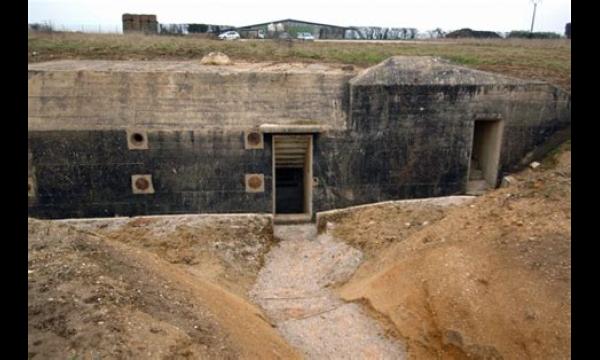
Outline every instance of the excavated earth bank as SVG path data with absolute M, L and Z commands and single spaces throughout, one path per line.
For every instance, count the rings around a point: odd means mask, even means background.
M 453 208 L 445 213 L 426 207 L 410 209 L 388 206 L 366 208 L 352 213 L 330 224 L 330 234 L 364 251 L 366 259 L 353 276 L 340 290 L 342 299 L 365 303 L 383 318 L 406 342 L 409 359 L 437 358 L 452 359 L 570 359 L 571 333 L 571 152 L 568 143 L 543 160 L 541 166 L 514 175 L 510 186 L 495 190 L 465 205 Z
M 266 359 L 299 358 L 299 354 L 284 341 L 256 306 L 250 303 L 245 294 L 272 242 L 272 229 L 270 219 L 257 216 L 190 216 L 62 221 L 29 220 L 28 283 L 28 346 L 30 359 Z

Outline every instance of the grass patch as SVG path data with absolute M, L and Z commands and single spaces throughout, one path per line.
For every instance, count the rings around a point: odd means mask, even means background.
M 61 59 L 80 59 L 149 60 L 161 59 L 176 60 L 197 60 L 212 51 L 220 51 L 228 55 L 233 61 L 256 62 L 315 62 L 351 64 L 362 67 L 371 66 L 395 55 L 426 56 L 438 56 L 459 64 L 481 70 L 499 73 L 526 79 L 543 80 L 570 90 L 571 76 L 571 40 L 560 39 L 544 40 L 516 39 L 449 39 L 430 41 L 348 42 L 288 42 L 265 40 L 235 41 L 223 41 L 193 37 L 176 37 L 133 34 L 129 35 L 68 33 L 30 33 L 28 37 L 28 62 L 36 62 Z

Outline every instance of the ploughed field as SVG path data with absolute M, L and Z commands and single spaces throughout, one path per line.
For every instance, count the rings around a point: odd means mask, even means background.
M 505 39 L 448 39 L 431 41 L 347 42 L 316 41 L 312 42 L 261 40 L 224 41 L 195 37 L 151 36 L 137 35 L 68 33 L 64 32 L 48 33 L 31 32 L 28 36 L 28 62 L 37 62 L 64 59 L 154 60 L 158 59 L 179 60 L 200 59 L 214 50 L 227 54 L 234 62 L 299 62 L 342 63 L 363 67 L 372 66 L 394 55 L 437 56 L 448 59 L 458 64 L 482 70 L 528 79 L 543 80 L 570 91 L 571 75 L 571 41 L 566 39 L 550 40 Z

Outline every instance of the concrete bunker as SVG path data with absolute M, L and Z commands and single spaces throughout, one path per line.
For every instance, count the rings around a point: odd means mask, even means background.
M 191 61 L 111 61 L 69 60 L 30 64 L 28 82 L 29 177 L 35 180 L 30 188 L 29 215 L 44 218 L 127 216 L 182 213 L 266 213 L 281 217 L 311 218 L 315 212 L 383 201 L 465 194 L 474 180 L 493 188 L 501 176 L 519 168 L 522 159 L 571 126 L 570 94 L 544 82 L 517 79 L 458 66 L 437 58 L 398 56 L 366 69 L 344 70 L 342 65 L 253 63 L 242 66 L 207 66 Z M 138 175 L 147 180 L 136 184 Z

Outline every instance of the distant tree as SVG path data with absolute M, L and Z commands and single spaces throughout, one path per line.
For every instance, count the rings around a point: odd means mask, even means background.
M 204 24 L 188 24 L 188 32 L 191 33 L 206 33 L 208 30 L 208 25 Z
M 54 31 L 54 27 L 51 22 L 47 21 L 48 22 L 29 24 L 29 28 L 33 31 L 40 32 L 52 32 Z
M 400 31 L 399 36 L 401 39 L 405 39 L 407 38 L 407 34 L 408 32 L 406 28 L 402 28 Z
M 181 24 L 159 24 L 160 34 L 169 35 L 183 35 L 184 33 L 184 26 Z
M 557 33 L 549 32 L 540 32 L 518 31 L 512 31 L 508 34 L 507 38 L 515 38 L 538 39 L 556 39 L 561 38 L 561 34 Z
M 415 28 L 409 28 L 408 31 L 408 38 L 411 39 L 415 39 L 418 32 L 419 31 Z
M 442 38 L 445 36 L 445 32 L 440 28 L 435 28 L 437 29 L 427 31 L 427 34 L 428 32 L 430 38 Z

